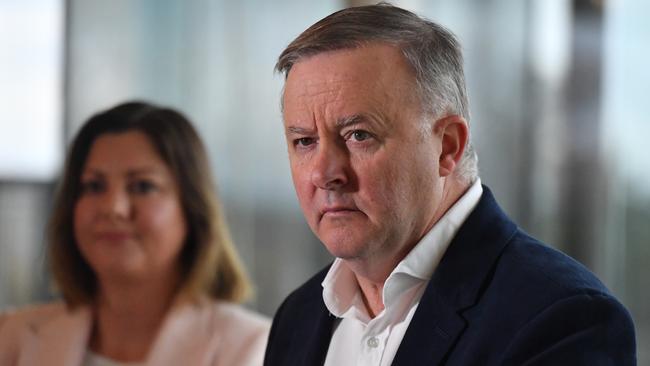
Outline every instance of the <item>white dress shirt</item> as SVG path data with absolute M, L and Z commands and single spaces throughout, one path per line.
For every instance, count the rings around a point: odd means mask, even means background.
M 375 317 L 371 319 L 362 300 L 362 294 L 355 276 L 343 260 L 336 258 L 322 284 L 324 302 L 329 312 L 339 318 L 335 324 L 325 363 L 326 366 L 368 365 L 377 366 L 387 366 L 391 364 L 404 335 L 415 312 L 428 282 L 450 243 L 460 227 L 477 204 L 482 194 L 481 179 L 477 179 L 464 195 L 460 198 L 393 270 L 384 284 L 382 297 L 385 309 Z

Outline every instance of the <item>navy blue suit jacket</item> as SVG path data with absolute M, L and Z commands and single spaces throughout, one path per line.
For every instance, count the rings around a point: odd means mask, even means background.
M 543 244 L 520 230 L 500 209 L 489 190 L 485 187 L 480 201 L 454 238 L 428 284 L 418 307 L 394 358 L 393 365 L 615 365 L 636 365 L 634 327 L 629 313 L 591 272 L 569 257 Z M 328 349 L 335 319 L 323 304 L 321 283 L 327 272 L 326 268 L 288 296 L 275 315 L 265 358 L 265 366 L 299 366 L 322 365 Z

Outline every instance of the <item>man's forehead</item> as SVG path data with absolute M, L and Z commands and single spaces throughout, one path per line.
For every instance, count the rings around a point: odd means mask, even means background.
M 351 79 L 360 78 L 360 74 L 364 74 L 383 67 L 392 67 L 400 65 L 405 65 L 406 60 L 398 47 L 391 44 L 374 42 L 362 46 L 321 52 L 316 54 L 304 57 L 295 62 L 287 76 L 287 82 L 291 79 L 304 79 L 306 74 L 310 76 L 319 75 L 323 76 L 327 75 L 344 79 Z M 337 75 L 331 75 L 334 71 Z
M 358 73 L 333 70 L 330 72 L 316 68 L 313 72 L 303 73 L 299 70 L 288 80 L 285 86 L 283 96 L 283 108 L 285 113 L 298 113 L 315 108 L 345 104 L 350 104 L 360 98 L 367 97 L 369 93 L 375 86 L 376 80 L 363 78 Z
M 346 91 L 350 89 L 354 89 L 358 90 L 367 88 L 363 80 L 343 75 L 325 74 L 320 77 L 313 77 L 307 76 L 303 79 L 298 78 L 294 81 L 286 85 L 284 93 L 285 101 L 296 104 L 319 102 L 326 102 L 330 103 L 338 101 L 345 97 Z
M 283 113 L 285 121 L 292 121 L 305 118 L 309 115 L 315 114 L 312 119 L 318 117 L 329 119 L 381 109 L 393 108 L 394 102 L 413 92 L 414 75 L 397 47 L 385 44 L 374 44 L 356 48 L 324 52 L 305 58 L 294 64 L 288 75 L 283 92 Z
M 388 73 L 399 72 L 399 66 L 377 58 L 377 53 L 362 49 L 352 49 L 328 52 L 312 56 L 295 64 L 289 74 L 286 81 L 283 95 L 285 100 L 295 102 L 302 98 L 312 98 L 332 100 L 337 100 L 344 94 L 349 94 L 344 98 L 350 98 L 349 91 L 364 92 L 369 92 L 375 89 L 396 86 L 389 81 L 395 76 Z
M 297 89 L 302 89 L 303 93 L 317 87 L 323 87 L 327 84 L 337 84 L 356 83 L 357 87 L 370 86 L 377 86 L 377 83 L 390 84 L 385 86 L 396 86 L 394 83 L 415 82 L 415 75 L 410 65 L 398 47 L 394 45 L 385 43 L 371 43 L 363 46 L 323 52 L 310 56 L 302 58 L 293 65 L 287 76 L 285 84 L 285 94 L 290 94 Z
M 296 64 L 290 73 L 285 84 L 285 94 L 293 95 L 297 93 L 311 95 L 326 92 L 334 92 L 338 87 L 353 83 L 360 83 L 369 82 L 358 70 L 357 65 L 326 62 L 329 60 L 313 59 Z

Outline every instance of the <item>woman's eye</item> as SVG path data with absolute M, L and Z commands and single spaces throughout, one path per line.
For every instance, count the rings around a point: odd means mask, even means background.
M 140 180 L 142 181 L 137 181 L 130 184 L 128 188 L 130 192 L 140 194 L 144 194 L 149 193 L 156 190 L 156 185 L 152 182 L 144 180 Z
M 101 181 L 97 180 L 91 180 L 87 181 L 83 181 L 81 184 L 81 193 L 84 194 L 88 194 L 97 193 L 101 192 L 104 188 L 104 184 Z
M 358 142 L 364 141 L 371 138 L 372 136 L 370 133 L 362 130 L 356 130 L 351 132 L 350 138 L 351 138 Z

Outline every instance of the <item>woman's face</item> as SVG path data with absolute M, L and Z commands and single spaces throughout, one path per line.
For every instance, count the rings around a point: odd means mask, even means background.
M 81 175 L 81 192 L 74 211 L 74 230 L 76 241 L 83 256 L 93 269 L 101 282 L 144 279 L 159 279 L 178 275 L 179 255 L 187 235 L 187 228 L 176 180 L 169 168 L 158 154 L 148 137 L 140 131 L 121 132 L 101 135 L 93 143 Z

